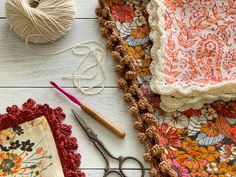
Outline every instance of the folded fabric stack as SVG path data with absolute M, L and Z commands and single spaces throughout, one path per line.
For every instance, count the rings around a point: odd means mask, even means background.
M 153 42 L 153 47 L 151 52 L 153 60 L 151 66 L 151 70 L 153 77 L 151 83 L 151 87 L 153 91 L 161 95 L 161 105 L 162 109 L 169 112 L 177 110 L 182 111 L 192 108 L 199 109 L 206 103 L 211 103 L 217 100 L 229 101 L 236 98 L 236 2 L 233 0 L 201 0 L 197 1 L 189 0 L 184 1 L 162 0 L 151 0 L 148 7 L 149 18 L 149 22 L 152 28 L 150 36 Z
M 193 108 L 198 100 L 206 102 L 202 97 L 207 100 L 213 97 L 219 97 L 216 99 L 222 99 L 228 95 L 233 95 L 235 90 L 234 85 L 229 82 L 234 79 L 228 79 L 227 83 L 220 89 L 216 87 L 204 91 L 207 82 L 199 82 L 200 78 L 204 81 L 203 73 L 210 79 L 211 86 L 219 83 L 214 81 L 214 76 L 219 79 L 220 75 L 218 73 L 209 77 L 208 67 L 205 63 L 209 65 L 214 65 L 210 60 L 210 52 L 203 52 L 201 48 L 202 56 L 201 61 L 196 60 L 196 54 L 189 55 L 185 56 L 187 51 L 197 46 L 205 46 L 216 55 L 218 51 L 211 49 L 212 48 L 221 47 L 219 56 L 227 57 L 225 52 L 230 51 L 232 56 L 227 67 L 223 65 L 227 59 L 221 59 L 221 65 L 220 69 L 222 77 L 230 76 L 233 70 L 235 57 L 235 53 L 233 54 L 235 43 L 232 42 L 235 31 L 230 24 L 223 23 L 228 41 L 228 45 L 224 46 L 224 41 L 222 37 L 223 32 L 213 33 L 217 27 L 223 24 L 218 22 L 220 17 L 226 19 L 230 16 L 234 18 L 236 0 L 189 0 L 166 0 L 162 3 L 148 0 L 100 0 L 101 7 L 97 10 L 98 19 L 101 26 L 101 33 L 108 39 L 107 46 L 112 52 L 113 57 L 117 62 L 116 70 L 119 75 L 118 85 L 124 92 L 124 99 L 132 106 L 130 111 L 135 119 L 135 127 L 138 132 L 138 136 L 141 143 L 145 144 L 146 150 L 144 155 L 144 159 L 151 164 L 150 173 L 151 177 L 169 176 L 174 177 L 236 177 L 236 99 L 228 102 L 217 101 L 210 104 L 206 104 L 200 109 L 195 110 L 191 109 L 184 111 L 179 111 L 167 112 L 160 109 L 160 95 L 153 93 L 150 87 L 150 78 L 153 77 L 149 70 L 150 63 L 155 60 L 152 64 L 152 71 L 155 76 L 152 81 L 152 86 L 154 91 L 159 91 L 166 92 L 169 94 L 162 94 L 162 99 L 161 103 L 163 108 L 164 98 L 170 97 L 172 100 L 167 104 L 169 109 L 174 102 L 172 98 L 176 98 L 178 104 L 185 99 L 189 99 L 194 103 L 184 104 Z M 170 27 L 176 29 L 171 33 L 171 37 L 162 38 L 162 43 L 166 38 L 170 45 L 165 52 L 173 52 L 178 56 L 168 63 L 171 57 L 167 58 L 163 58 L 167 64 L 163 65 L 157 65 L 157 61 L 161 59 L 155 57 L 155 52 L 160 51 L 160 41 L 161 35 L 164 36 L 163 29 L 170 29 Z M 194 14 L 189 17 L 190 21 L 198 17 L 202 19 L 208 18 L 208 21 L 218 20 L 215 25 L 209 22 L 214 31 L 208 36 L 207 30 L 201 35 L 201 30 L 192 29 L 194 25 L 189 22 L 185 22 L 183 18 L 184 14 L 190 14 L 190 12 Z M 150 53 L 150 48 L 152 48 L 152 43 L 149 39 L 150 26 L 148 22 L 147 3 L 150 16 L 150 21 L 153 27 L 151 36 L 154 41 L 155 46 L 152 51 L 153 60 Z M 163 14 L 163 9 L 159 8 L 160 4 L 166 5 L 169 8 L 171 8 L 170 12 L 158 20 L 156 12 Z M 166 67 L 163 74 L 158 70 L 164 66 L 171 66 L 171 63 L 178 65 L 171 68 L 172 74 L 166 75 L 167 71 Z M 182 47 L 179 43 L 188 45 L 196 41 L 192 48 Z M 195 85 L 199 84 L 198 90 L 194 89 L 190 92 L 186 92 Z M 167 20 L 166 28 L 158 24 L 162 21 Z M 208 22 L 200 23 L 199 28 L 205 28 Z M 179 24 L 183 24 L 180 29 L 173 21 L 177 19 Z M 180 86 L 178 81 L 182 75 L 185 76 Z M 173 87 L 177 85 L 179 89 L 166 90 Z M 162 77 L 158 80 L 157 74 L 161 73 L 164 79 Z M 175 71 L 181 72 L 180 76 L 175 75 Z M 175 11 L 180 12 L 181 16 L 175 15 Z M 235 18 L 229 22 L 235 25 Z M 193 36 L 201 36 L 199 41 Z M 165 83 L 168 78 L 168 85 L 159 85 Z M 211 47 L 212 42 L 219 42 Z M 213 5 L 214 14 L 210 9 Z M 202 12 L 208 17 L 202 17 Z M 229 15 L 222 15 L 227 11 Z M 213 66 L 212 72 L 216 73 Z M 183 11 L 179 8 L 184 6 Z M 181 65 L 178 60 L 183 61 Z M 154 71 L 157 67 L 158 72 Z M 211 44 L 209 48 L 207 43 Z M 187 75 L 183 74 L 185 70 Z M 215 12 L 219 12 L 217 16 Z

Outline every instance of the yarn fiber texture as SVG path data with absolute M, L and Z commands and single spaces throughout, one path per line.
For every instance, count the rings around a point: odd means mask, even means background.
M 6 12 L 6 16 L 8 20 L 9 25 L 12 31 L 13 31 L 21 38 L 28 42 L 39 44 L 47 43 L 49 42 L 53 42 L 65 35 L 71 28 L 73 20 L 75 16 L 75 4 L 74 0 L 6 0 L 6 6 L 5 4 Z

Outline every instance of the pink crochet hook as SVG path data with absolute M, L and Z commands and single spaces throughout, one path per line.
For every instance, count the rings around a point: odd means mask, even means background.
M 88 106 L 84 104 L 79 100 L 77 98 L 70 94 L 62 88 L 55 83 L 56 82 L 50 81 L 51 85 L 62 93 L 73 102 L 79 106 L 80 106 L 81 109 L 96 120 L 97 121 L 113 132 L 116 135 L 121 138 L 124 138 L 125 136 L 125 132 L 123 131 L 118 127 L 104 117 L 99 114 L 94 110 Z

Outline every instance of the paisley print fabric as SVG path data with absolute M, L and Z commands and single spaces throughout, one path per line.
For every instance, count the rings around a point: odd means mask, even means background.
M 228 56 L 234 61 L 236 57 L 234 54 L 236 51 L 236 32 L 235 28 L 236 22 L 236 0 L 209 0 L 205 1 L 199 0 L 181 0 L 178 2 L 170 0 L 154 0 L 157 4 L 156 11 L 158 12 L 151 13 L 152 18 L 157 18 L 155 22 L 157 28 L 153 29 L 153 34 L 159 33 L 160 37 L 156 38 L 153 37 L 154 42 L 154 46 L 159 46 L 159 48 L 155 47 L 153 53 L 154 60 L 157 60 L 153 75 L 157 75 L 152 82 L 155 82 L 156 91 L 159 93 L 172 94 L 175 92 L 180 92 L 185 95 L 189 94 L 194 91 L 208 91 L 213 88 L 224 89 L 224 85 L 231 84 L 234 89 L 236 85 L 235 83 L 236 75 L 235 71 L 236 65 L 232 62 L 229 67 L 228 60 Z

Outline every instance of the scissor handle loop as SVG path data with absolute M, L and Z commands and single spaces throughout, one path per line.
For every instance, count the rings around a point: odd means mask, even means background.
M 145 173 L 145 170 L 143 165 L 142 162 L 135 158 L 130 156 L 126 157 L 121 157 L 123 156 L 119 157 L 120 161 L 119 166 L 120 173 L 124 176 L 122 177 L 126 177 L 126 176 L 123 170 L 123 165 L 125 161 L 130 160 L 136 161 L 139 165 L 141 170 L 141 177 L 144 177 Z
M 103 177 L 108 177 L 110 174 L 115 173 L 119 175 L 121 177 L 126 177 L 124 176 L 123 175 L 120 171 L 111 170 L 107 170 L 107 172 L 106 170 Z

